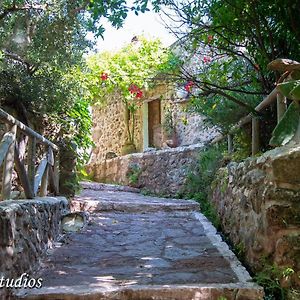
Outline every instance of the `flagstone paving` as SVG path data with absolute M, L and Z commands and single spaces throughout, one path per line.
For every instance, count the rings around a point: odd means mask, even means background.
M 42 289 L 20 290 L 15 293 L 20 299 L 171 299 L 256 300 L 263 299 L 263 290 L 254 283 L 247 272 L 204 216 L 198 210 L 198 204 L 192 201 L 167 199 L 145 196 L 136 192 L 124 192 L 113 186 L 109 187 L 85 184 L 85 188 L 80 195 L 73 200 L 72 209 L 90 211 L 90 216 L 86 225 L 80 232 L 66 233 L 48 253 L 37 276 L 43 278 L 43 285 Z

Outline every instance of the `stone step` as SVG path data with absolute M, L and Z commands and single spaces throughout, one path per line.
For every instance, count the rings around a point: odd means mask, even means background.
M 33 277 L 43 278 L 43 287 L 39 289 L 21 289 L 13 292 L 17 299 L 52 299 L 61 300 L 90 299 L 147 300 L 151 299 L 210 300 L 258 300 L 263 299 L 263 290 L 251 280 L 250 276 L 218 234 L 213 226 L 201 213 L 193 211 L 172 211 L 142 212 L 121 212 L 117 211 L 99 212 L 91 214 L 89 222 L 82 231 L 78 232 L 65 234 L 55 248 L 50 251 L 44 260 L 41 271 Z
M 195 286 L 191 285 L 169 285 L 164 287 L 160 286 L 125 288 L 108 292 L 95 291 L 95 289 L 89 289 L 83 290 L 81 286 L 75 287 L 58 289 L 49 293 L 30 294 L 24 297 L 11 298 L 11 299 L 44 300 L 149 300 L 153 299 L 158 300 L 259 300 L 263 299 L 263 291 L 252 287 L 246 287 L 241 284 L 224 285 L 220 284 L 218 285 L 199 285 Z
M 138 188 L 136 188 L 128 186 L 112 184 L 108 184 L 95 182 L 87 181 L 83 181 L 79 183 L 81 184 L 81 186 L 83 189 L 100 191 L 107 191 L 124 192 L 128 192 L 139 193 L 142 191 Z
M 178 199 L 162 198 L 146 196 L 140 193 L 109 190 L 84 189 L 79 196 L 75 197 L 70 204 L 72 212 L 73 211 L 101 212 L 108 211 L 133 212 L 145 212 L 168 211 L 199 211 L 199 205 L 197 202 L 190 200 L 182 200 Z

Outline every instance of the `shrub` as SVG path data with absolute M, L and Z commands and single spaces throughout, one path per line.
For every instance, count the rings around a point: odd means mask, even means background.
M 222 153 L 223 147 L 214 146 L 207 148 L 199 154 L 196 166 L 188 175 L 184 188 L 179 192 L 178 196 L 181 198 L 193 199 L 199 202 L 201 208 L 201 212 L 213 223 L 216 228 L 220 228 L 220 223 L 216 212 L 214 208 L 209 200 L 209 196 L 211 191 L 211 184 L 214 178 L 216 171 L 221 167 L 223 159 L 223 155 Z

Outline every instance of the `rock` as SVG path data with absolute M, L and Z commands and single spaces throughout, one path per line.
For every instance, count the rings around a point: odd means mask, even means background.
M 141 153 L 135 153 L 128 155 L 111 159 L 104 162 L 95 164 L 89 168 L 94 174 L 94 180 L 102 182 L 114 182 L 125 185 L 130 185 L 130 177 L 132 166 L 138 166 L 141 171 L 138 176 L 137 187 L 142 187 L 154 191 L 159 194 L 174 196 L 185 182 L 189 170 L 195 167 L 199 151 L 203 150 L 203 144 L 197 144 L 197 145 L 159 150 Z
M 111 159 L 117 157 L 117 154 L 115 152 L 109 151 L 111 152 L 107 152 L 105 156 L 105 159 Z
M 74 213 L 70 213 L 64 216 L 63 217 L 61 221 L 62 230 L 65 232 L 75 232 L 79 231 L 84 227 L 88 220 L 88 213 L 86 212 L 72 212 Z

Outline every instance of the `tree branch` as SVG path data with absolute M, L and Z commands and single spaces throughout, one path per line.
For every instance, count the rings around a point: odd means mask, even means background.
M 47 4 L 43 5 L 31 4 L 26 4 L 22 6 L 18 6 L 14 4 L 14 5 L 3 10 L 3 11 L 0 15 L 0 20 L 4 19 L 7 15 L 20 11 L 35 10 L 40 10 L 44 11 L 46 10 L 48 6 Z
M 17 61 L 21 63 L 26 67 L 27 71 L 30 75 L 33 75 L 37 68 L 38 67 L 30 63 L 18 55 L 9 51 L 5 49 L 2 49 L 2 51 L 7 58 Z

